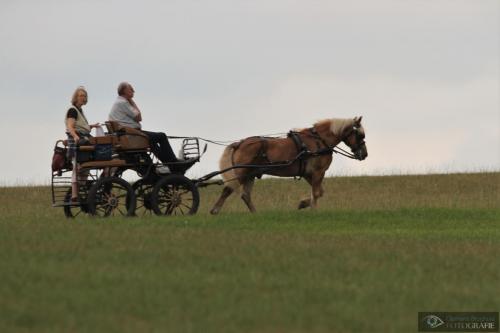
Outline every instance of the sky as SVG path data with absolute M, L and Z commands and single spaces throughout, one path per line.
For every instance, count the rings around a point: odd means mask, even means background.
M 143 114 L 143 128 L 176 136 L 197 136 L 214 140 L 238 140 L 247 136 L 286 132 L 293 128 L 307 127 L 321 119 L 363 117 L 369 157 L 361 163 L 336 155 L 327 175 L 335 176 L 500 171 L 500 0 L 356 0 L 350 1 L 322 0 L 300 1 L 268 0 L 96 1 L 27 1 L 0 0 L 0 137 L 3 143 L 3 157 L 0 166 L 0 185 L 48 184 L 50 180 L 50 163 L 55 140 L 65 137 L 64 117 L 74 89 L 82 84 L 88 90 L 89 100 L 84 110 L 90 122 L 104 122 L 116 97 L 116 87 L 122 80 L 132 83 L 136 91 L 135 99 Z M 197 178 L 217 169 L 222 147 L 209 145 L 207 153 L 187 174 Z

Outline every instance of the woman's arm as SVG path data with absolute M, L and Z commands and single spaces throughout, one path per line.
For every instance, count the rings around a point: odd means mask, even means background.
M 76 144 L 80 139 L 80 138 L 77 133 L 76 130 L 75 126 L 76 120 L 75 118 L 67 118 L 66 120 L 67 124 L 67 128 L 70 134 L 73 138 Z

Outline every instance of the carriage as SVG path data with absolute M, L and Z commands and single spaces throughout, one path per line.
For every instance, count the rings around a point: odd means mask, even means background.
M 303 177 L 311 186 L 311 194 L 300 201 L 297 208 L 316 207 L 317 201 L 323 194 L 322 182 L 332 161 L 332 152 L 360 161 L 367 157 L 364 128 L 361 124 L 362 116 L 351 119 L 332 118 L 317 122 L 311 127 L 287 132 L 285 137 L 254 136 L 227 145 L 221 158 L 221 170 L 212 172 L 197 179 L 190 179 L 184 176 L 185 172 L 200 159 L 207 146 L 200 152 L 200 137 L 168 137 L 181 140 L 181 161 L 162 164 L 155 160 L 151 152 L 148 137 L 139 130 L 121 126 L 116 122 L 106 122 L 107 132 L 104 136 L 92 137 L 87 144 L 80 144 L 76 153 L 78 172 L 73 173 L 73 166 L 66 161 L 62 163 L 52 163 L 52 199 L 54 207 L 63 207 L 66 217 L 74 217 L 83 212 L 95 216 L 129 216 L 150 214 L 163 215 L 177 215 L 196 214 L 200 201 L 198 188 L 214 184 L 225 185 L 219 198 L 209 213 L 217 214 L 228 197 L 238 188 L 242 188 L 241 198 L 252 213 L 256 211 L 251 199 L 253 181 L 265 174 L 283 177 Z M 132 185 L 123 178 L 124 171 L 133 170 L 140 176 Z M 67 143 L 61 139 L 56 144 L 54 158 L 64 155 Z M 72 199 L 72 182 L 78 182 L 78 201 Z M 350 148 L 350 152 L 336 146 L 342 142 Z M 210 180 L 222 174 L 222 180 Z
M 197 212 L 200 200 L 198 189 L 200 184 L 184 176 L 187 170 L 201 159 L 199 138 L 189 137 L 175 137 L 181 141 L 181 161 L 163 164 L 155 160 L 150 150 L 148 137 L 139 130 L 121 126 L 116 122 L 109 121 L 105 123 L 108 132 L 103 136 L 91 137 L 88 142 L 78 145 L 76 153 L 76 160 L 78 164 L 78 201 L 72 201 L 72 183 L 73 165 L 62 157 L 60 165 L 55 167 L 53 161 L 51 186 L 53 207 L 62 207 L 67 217 L 74 217 L 82 213 L 94 216 L 129 216 L 150 214 L 163 215 L 176 215 L 193 214 Z M 55 146 L 55 156 L 63 157 L 67 148 L 67 140 L 58 140 Z M 133 170 L 139 175 L 139 179 L 131 184 L 123 178 L 124 171 Z

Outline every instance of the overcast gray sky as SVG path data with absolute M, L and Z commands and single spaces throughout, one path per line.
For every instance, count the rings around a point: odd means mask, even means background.
M 3 157 L 0 166 L 0 184 L 48 183 L 50 162 L 54 141 L 65 136 L 63 120 L 72 93 L 77 86 L 85 85 L 90 99 L 84 109 L 90 122 L 104 121 L 115 98 L 118 83 L 126 79 L 136 88 L 136 101 L 143 111 L 143 127 L 148 130 L 164 131 L 170 135 L 193 135 L 219 140 L 231 140 L 253 135 L 283 132 L 295 127 L 305 127 L 322 118 L 364 116 L 369 158 L 361 163 L 336 157 L 329 171 L 333 175 L 479 171 L 500 169 L 500 50 L 500 0 L 425 0 L 283 1 L 279 0 L 143 1 L 18 1 L 0 0 L 0 89 L 1 113 L 0 134 L 3 144 Z M 200 176 L 216 169 L 221 148 L 210 146 L 205 158 L 189 172 L 191 176 Z

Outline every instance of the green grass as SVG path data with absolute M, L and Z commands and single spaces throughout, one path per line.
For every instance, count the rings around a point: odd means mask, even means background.
M 210 204 L 214 202 L 220 188 L 202 190 L 202 205 L 197 216 L 170 218 L 91 219 L 85 217 L 72 221 L 65 220 L 60 209 L 50 209 L 49 190 L 42 187 L 0 189 L 0 332 L 367 332 L 416 332 L 418 311 L 498 311 L 500 288 L 500 223 L 499 173 L 385 177 L 359 177 L 327 179 L 324 196 L 317 211 L 297 211 L 293 208 L 309 189 L 301 182 L 274 179 L 257 182 L 254 199 L 259 213 L 251 216 L 237 196 L 227 203 L 219 217 L 207 215 Z

